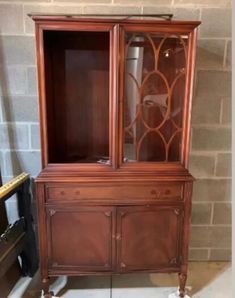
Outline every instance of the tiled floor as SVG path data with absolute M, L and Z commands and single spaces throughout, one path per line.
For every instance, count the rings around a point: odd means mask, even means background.
M 57 297 L 66 298 L 168 298 L 169 295 L 176 292 L 178 284 L 177 275 L 173 274 L 132 274 L 109 277 L 69 277 L 71 278 L 62 277 L 55 279 L 52 288 Z M 188 296 L 195 298 L 232 298 L 232 291 L 231 287 L 232 283 L 231 270 L 230 264 L 225 262 L 192 262 L 189 267 L 188 290 Z M 22 278 L 7 298 L 36 298 L 40 297 L 40 289 L 39 276 L 37 275 L 32 279 L 26 278 Z

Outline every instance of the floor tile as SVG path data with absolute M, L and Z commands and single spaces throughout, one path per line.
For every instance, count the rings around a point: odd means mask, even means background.
M 110 298 L 111 292 L 110 285 L 111 287 L 111 277 L 71 277 L 67 278 L 65 277 L 61 277 L 52 284 L 51 288 L 58 297 L 65 298 L 72 298 L 76 297 L 83 298 Z
M 167 298 L 169 294 L 176 292 L 178 288 L 170 287 L 159 287 L 154 284 L 151 279 L 149 274 L 129 274 L 125 275 L 112 276 L 112 298 L 157 298 Z
M 231 267 L 227 269 L 222 273 L 222 274 L 218 276 L 209 284 L 204 288 L 194 295 L 193 298 L 232 298 L 232 271 Z
M 177 289 L 175 288 L 160 288 L 155 287 L 151 288 L 113 288 L 112 291 L 112 298 L 158 298 L 166 298 L 171 294 L 175 292 L 176 292 Z

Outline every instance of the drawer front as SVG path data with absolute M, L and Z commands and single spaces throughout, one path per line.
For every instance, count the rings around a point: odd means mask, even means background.
M 92 184 L 86 185 L 70 184 L 50 185 L 46 187 L 46 196 L 48 201 L 61 201 L 88 200 L 126 200 L 130 199 L 141 200 L 170 200 L 174 199 L 183 200 L 183 183 L 156 183 L 146 184 L 148 183 L 141 185 L 129 184 L 131 185 L 96 185 Z

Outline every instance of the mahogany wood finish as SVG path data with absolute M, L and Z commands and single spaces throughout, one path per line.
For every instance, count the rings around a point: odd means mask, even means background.
M 132 272 L 174 272 L 179 274 L 180 295 L 184 298 L 187 275 L 189 237 L 190 233 L 192 187 L 194 179 L 188 171 L 191 108 L 195 59 L 197 28 L 200 22 L 147 19 L 80 16 L 33 15 L 36 25 L 36 30 L 42 154 L 42 171 L 36 179 L 39 229 L 42 284 L 45 298 L 53 295 L 49 290 L 49 280 L 51 276 L 64 275 L 99 275 Z

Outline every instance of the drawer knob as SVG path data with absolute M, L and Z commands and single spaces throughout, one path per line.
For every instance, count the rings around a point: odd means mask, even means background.
M 161 194 L 161 192 L 160 191 L 152 190 L 151 189 L 151 194 L 155 196 L 154 197 L 155 199 L 159 199 Z
M 121 234 L 119 232 L 116 236 L 116 240 L 120 241 L 121 239 Z
M 65 192 L 63 191 L 60 192 L 61 195 L 65 195 Z
M 126 266 L 126 264 L 122 262 L 121 262 L 120 266 L 122 267 L 120 268 L 125 268 Z
M 180 209 L 176 208 L 175 210 L 174 208 L 174 213 L 178 216 L 180 213 Z
M 104 216 L 111 217 L 111 213 L 112 212 L 108 211 L 104 213 L 106 215 Z
M 174 258 L 170 260 L 170 264 L 177 264 L 177 258 Z
M 52 209 L 49 211 L 51 217 L 52 216 L 56 213 L 56 210 Z
M 125 211 L 121 211 L 120 213 L 121 217 L 123 217 L 127 214 L 126 213 Z

